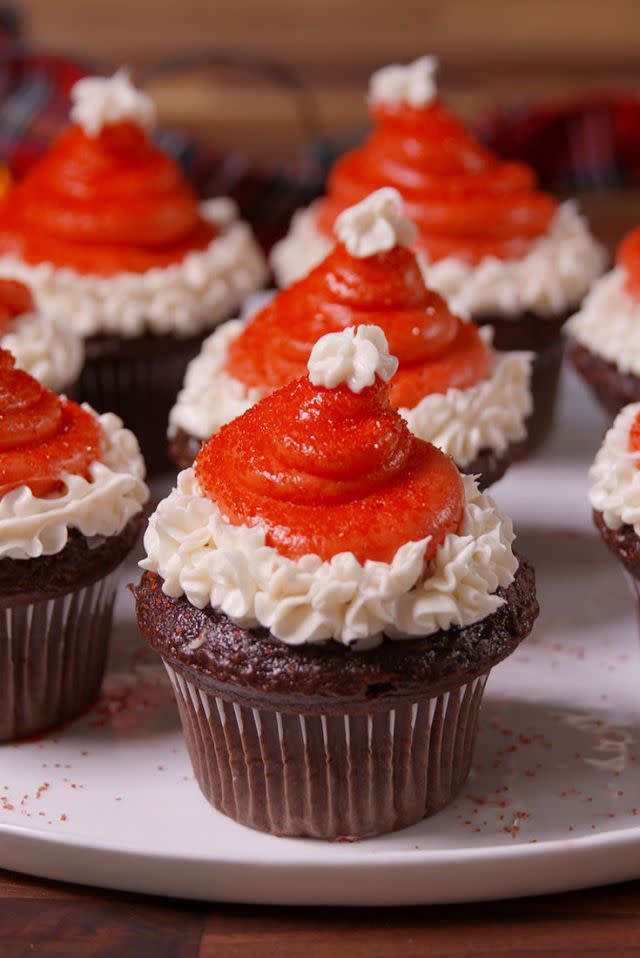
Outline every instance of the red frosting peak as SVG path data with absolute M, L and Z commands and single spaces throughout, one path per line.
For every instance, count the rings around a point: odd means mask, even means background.
M 343 551 L 353 552 L 361 563 L 369 559 L 390 562 L 402 544 L 431 536 L 425 556 L 429 560 L 448 533 L 458 528 L 464 505 L 464 492 L 459 472 L 451 460 L 433 446 L 411 436 L 402 418 L 389 406 L 387 386 L 380 379 L 357 395 L 344 386 L 333 389 L 314 387 L 306 376 L 277 391 L 226 426 L 203 447 L 196 460 L 196 474 L 203 492 L 214 501 L 232 524 L 261 525 L 266 530 L 266 542 L 282 554 L 295 559 L 312 552 L 326 560 Z
M 624 268 L 626 275 L 625 283 L 627 292 L 635 299 L 640 300 L 640 227 L 637 227 L 624 238 L 618 249 L 617 260 L 618 265 Z
M 27 373 L 15 369 L 13 356 L 7 350 L 0 350 L 0 496 L 21 485 L 27 485 L 35 495 L 42 496 L 60 490 L 63 474 L 68 473 L 87 476 L 90 464 L 102 455 L 102 437 L 96 418 L 75 403 L 61 398 L 43 387 Z
M 322 231 L 332 236 L 333 223 L 339 213 L 380 187 L 393 186 L 403 195 L 406 216 L 414 221 L 420 232 L 416 245 L 435 261 L 453 254 L 475 264 L 484 257 L 517 258 L 524 254 L 533 240 L 546 231 L 556 206 L 552 197 L 537 190 L 534 171 L 524 164 L 503 161 L 477 141 L 440 101 L 436 100 L 421 108 L 380 103 L 373 108 L 374 129 L 362 146 L 345 154 L 335 165 L 329 176 L 327 196 L 317 204 L 317 224 Z
M 58 266 L 107 276 L 124 271 L 140 272 L 178 262 L 191 250 L 206 247 L 215 231 L 200 218 L 196 197 L 172 158 L 154 146 L 145 131 L 130 121 L 105 126 L 97 136 L 88 136 L 81 126 L 73 125 L 61 134 L 47 153 L 8 194 L 0 210 L 0 254 L 12 253 L 30 263 L 51 262 Z
M 279 293 L 247 326 L 230 347 L 226 370 L 248 387 L 257 387 L 267 393 L 305 374 L 307 360 L 314 344 L 322 335 L 360 324 L 375 324 L 384 330 L 391 354 L 398 358 L 400 367 L 391 384 L 391 405 L 397 408 L 415 406 L 425 395 L 453 388 L 467 388 L 490 375 L 491 353 L 473 324 L 463 322 L 449 311 L 443 298 L 427 289 L 414 253 L 401 246 L 364 258 L 352 257 L 339 243 L 325 260 L 306 277 Z
M 31 312 L 34 307 L 33 299 L 29 290 L 23 283 L 13 280 L 0 278 L 0 335 L 6 333 L 11 325 L 12 320 L 18 316 Z

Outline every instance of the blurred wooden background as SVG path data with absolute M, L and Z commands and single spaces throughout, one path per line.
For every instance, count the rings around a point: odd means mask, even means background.
M 440 88 L 462 115 L 476 116 L 488 108 L 583 90 L 630 86 L 640 90 L 640 0 L 415 0 L 24 0 L 18 4 L 30 44 L 46 50 L 82 57 L 102 68 L 128 63 L 140 77 L 150 65 L 167 56 L 209 51 L 265 58 L 295 71 L 313 96 L 318 133 L 334 136 L 367 122 L 365 92 L 369 74 L 381 64 L 406 61 L 427 52 L 437 53 L 441 61 Z M 238 148 L 262 163 L 297 163 L 306 142 L 292 97 L 250 71 L 216 70 L 151 83 L 163 122 L 195 133 L 224 149 Z M 640 193 L 586 194 L 582 203 L 599 235 L 613 248 L 625 230 L 640 219 Z
M 138 70 L 165 56 L 210 49 L 272 58 L 295 70 L 316 97 L 321 130 L 333 134 L 367 121 L 364 94 L 369 73 L 386 62 L 407 60 L 426 52 L 436 52 L 441 58 L 441 86 L 462 113 L 476 113 L 488 105 L 603 85 L 631 84 L 640 88 L 640 3 L 636 0 L 465 0 L 25 0 L 17 5 L 23 14 L 28 36 L 36 46 L 112 65 L 126 62 Z M 154 84 L 164 119 L 207 133 L 223 146 L 241 146 L 256 156 L 277 159 L 294 156 L 301 139 L 290 97 L 250 75 L 237 72 L 207 78 L 189 76 L 178 82 Z

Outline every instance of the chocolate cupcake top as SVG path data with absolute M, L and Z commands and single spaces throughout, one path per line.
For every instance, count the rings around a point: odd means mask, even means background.
M 613 531 L 627 525 L 633 527 L 636 535 L 640 537 L 640 402 L 626 406 L 619 414 L 609 430 L 590 470 L 590 501 L 593 509 L 602 514 L 605 525 Z
M 61 392 L 75 383 L 80 373 L 84 359 L 84 347 L 82 338 L 68 324 L 47 316 L 36 310 L 30 292 L 24 284 L 14 280 L 0 279 L 0 346 L 13 354 L 17 368 L 24 370 L 35 378 L 44 386 L 56 392 Z
M 592 353 L 613 364 L 623 373 L 640 377 L 640 227 L 632 231 L 619 246 L 615 267 L 597 281 L 581 308 L 569 321 L 566 327 L 569 335 Z
M 323 336 L 313 348 L 308 364 L 308 375 L 280 389 L 225 427 L 202 448 L 194 468 L 180 474 L 177 486 L 152 515 L 145 538 L 147 557 L 141 567 L 161 575 L 165 594 L 175 597 L 183 595 L 198 609 L 211 605 L 245 627 L 266 626 L 274 637 L 293 645 L 330 639 L 368 649 L 380 643 L 384 634 L 394 638 L 430 635 L 447 628 L 479 622 L 504 603 L 497 590 L 512 583 L 518 564 L 512 550 L 513 528 L 488 497 L 479 493 L 473 478 L 461 476 L 451 460 L 435 447 L 412 436 L 401 417 L 390 407 L 386 382 L 397 367 L 380 328 L 361 326 Z
M 285 285 L 307 272 L 332 244 L 331 227 L 340 212 L 375 189 L 388 184 L 400 190 L 409 215 L 419 228 L 415 246 L 426 259 L 428 284 L 442 294 L 456 311 L 477 316 L 496 313 L 505 317 L 530 311 L 540 315 L 556 316 L 579 302 L 603 267 L 603 253 L 571 202 L 558 206 L 553 198 L 537 189 L 534 171 L 524 164 L 504 161 L 480 144 L 438 97 L 435 81 L 436 59 L 424 56 L 412 64 L 389 66 L 372 75 L 369 99 L 375 128 L 362 146 L 340 157 L 329 176 L 326 196 L 295 217 L 289 236 L 274 250 L 272 262 L 279 281 Z
M 522 440 L 526 433 L 524 422 L 531 410 L 529 353 L 497 353 L 490 347 L 490 336 L 451 313 L 441 297 L 427 288 L 415 253 L 408 248 L 416 236 L 415 226 L 403 215 L 401 195 L 393 188 L 383 188 L 340 214 L 335 223 L 337 245 L 309 275 L 278 294 L 246 324 L 237 321 L 213 333 L 189 368 L 186 381 L 170 417 L 171 430 L 179 429 L 204 440 L 267 394 L 305 374 L 307 360 L 318 337 L 365 321 L 381 326 L 400 367 L 390 386 L 391 405 L 399 410 L 416 436 L 434 443 L 463 467 L 474 460 L 482 449 L 502 454 L 510 442 Z
M 109 78 L 83 78 L 72 89 L 71 126 L 62 133 L 45 156 L 9 192 L 0 212 L 0 275 L 21 280 L 31 288 L 43 312 L 61 318 L 85 336 L 108 333 L 134 338 L 146 332 L 192 336 L 225 316 L 266 278 L 265 264 L 248 226 L 238 221 L 236 211 L 228 201 L 200 204 L 174 161 L 154 145 L 151 136 L 156 113 L 150 97 L 134 89 L 125 70 Z
M 144 479 L 144 464 L 135 438 L 115 415 L 107 414 L 99 416 L 87 406 L 81 406 L 47 391 L 29 375 L 16 369 L 10 353 L 0 349 L 0 559 L 28 559 L 60 552 L 66 546 L 70 530 L 76 529 L 85 537 L 109 537 L 121 532 L 132 517 L 140 512 L 149 494 Z

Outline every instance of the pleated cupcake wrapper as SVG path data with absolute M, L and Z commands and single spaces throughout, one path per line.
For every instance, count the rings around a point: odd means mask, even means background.
M 364 838 L 408 826 L 440 810 L 456 796 L 468 775 L 477 731 L 478 713 L 488 673 L 461 687 L 435 697 L 367 713 L 331 715 L 292 714 L 249 707 L 217 697 L 194 686 L 165 662 L 176 696 L 184 732 L 195 775 L 203 794 L 217 809 L 242 824 L 279 835 L 335 839 Z
M 635 604 L 636 612 L 636 617 L 638 624 L 639 632 L 640 634 L 640 581 L 633 576 L 625 567 L 623 567 L 624 575 Z
M 169 413 L 182 386 L 188 362 L 198 353 L 202 338 L 193 338 L 182 341 L 177 339 L 162 352 L 150 351 L 149 355 L 136 356 L 98 357 L 89 359 L 83 370 L 79 386 L 80 401 L 87 402 L 99 412 L 114 412 L 122 418 L 126 426 L 134 432 L 139 440 L 149 474 L 157 474 L 174 468 L 169 461 L 166 436 Z M 123 351 L 128 346 L 124 340 Z
M 118 574 L 116 570 L 103 579 L 76 591 L 47 600 L 0 610 L 0 742 L 14 740 L 40 733 L 74 717 L 90 706 L 97 696 L 103 677 L 111 629 Z
M 534 350 L 530 385 L 533 404 L 533 409 L 526 421 L 527 437 L 513 447 L 513 461 L 521 461 L 531 456 L 549 436 L 553 427 L 557 401 L 564 350 L 564 340 L 560 330 L 556 338 L 547 342 L 538 350 Z
M 494 330 L 493 345 L 497 351 L 529 350 L 534 353 L 531 380 L 533 411 L 527 421 L 527 438 L 518 445 L 515 458 L 520 461 L 533 453 L 550 434 L 553 424 L 565 343 L 562 327 L 564 321 L 571 313 L 564 316 L 537 320 L 532 327 L 527 318 L 497 319 L 491 316 L 479 320 L 479 326 L 491 325 Z
M 564 351 L 564 338 L 559 331 L 557 341 L 550 342 L 535 354 L 532 369 L 531 386 L 534 410 L 527 421 L 527 438 L 524 443 L 527 456 L 537 449 L 552 431 Z

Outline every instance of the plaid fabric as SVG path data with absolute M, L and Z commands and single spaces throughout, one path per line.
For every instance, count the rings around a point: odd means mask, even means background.
M 481 139 L 504 157 L 529 163 L 536 169 L 543 187 L 563 194 L 592 189 L 634 187 L 640 185 L 640 97 L 630 93 L 615 91 L 594 93 L 496 113 L 478 125 L 477 132 Z

